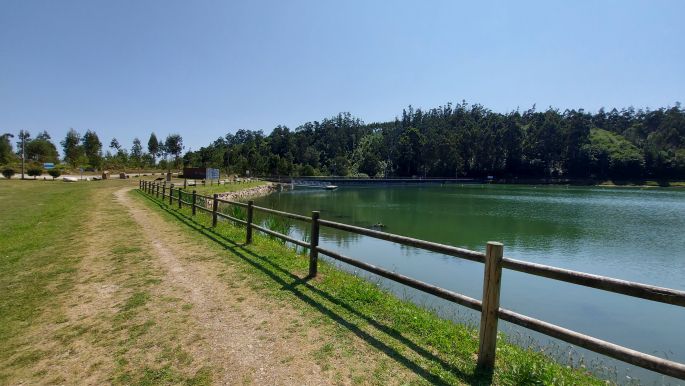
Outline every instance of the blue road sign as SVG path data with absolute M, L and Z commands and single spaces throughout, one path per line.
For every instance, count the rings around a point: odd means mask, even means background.
M 55 163 L 44 163 L 43 166 L 44 169 L 53 169 L 55 165 L 53 164 Z

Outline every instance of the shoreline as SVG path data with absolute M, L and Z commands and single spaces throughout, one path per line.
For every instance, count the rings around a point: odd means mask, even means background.
M 418 349 L 417 366 L 424 380 L 431 380 L 435 383 L 455 384 L 472 383 L 503 383 L 507 380 L 532 377 L 541 383 L 550 384 L 554 381 L 572 384 L 605 384 L 605 380 L 589 371 L 601 372 L 601 368 L 570 367 L 541 352 L 534 352 L 510 342 L 499 342 L 499 359 L 493 373 L 488 375 L 475 370 L 475 357 L 478 349 L 477 330 L 466 324 L 443 318 L 433 311 L 401 298 L 369 281 L 324 260 L 319 261 L 319 276 L 302 287 L 301 280 L 309 266 L 310 256 L 266 235 L 256 233 L 253 242 L 242 247 L 250 252 L 237 256 L 247 264 L 239 266 L 244 274 L 256 280 L 266 278 L 264 288 L 270 288 L 279 296 L 291 294 L 295 305 L 304 300 L 304 304 L 314 304 L 313 311 L 320 312 L 322 307 L 335 317 L 334 323 L 340 323 L 341 319 L 356 328 L 356 323 L 363 323 L 363 335 L 374 342 L 372 346 L 384 351 L 392 349 L 391 355 L 403 355 L 402 351 L 394 349 L 397 342 L 394 335 L 384 335 L 387 322 Z M 230 222 L 222 221 L 212 230 L 208 230 L 212 217 L 204 212 L 192 217 L 187 206 L 180 209 L 150 195 L 151 201 L 160 202 L 160 206 L 149 204 L 156 210 L 167 211 L 175 216 L 186 216 L 201 233 L 213 239 L 217 233 L 228 240 L 242 240 L 245 236 L 245 229 Z M 430 351 L 430 358 L 421 353 Z M 424 370 L 423 366 L 428 363 L 432 365 Z
M 268 182 L 264 185 L 235 191 L 231 192 L 219 193 L 217 197 L 220 199 L 232 201 L 239 201 L 244 200 L 250 198 L 254 198 L 266 196 L 274 192 L 279 191 L 276 183 Z
M 315 177 L 287 177 L 291 180 L 326 182 L 340 186 L 395 185 L 399 186 L 433 184 L 500 184 L 523 185 L 546 185 L 616 187 L 651 188 L 685 188 L 685 180 L 609 180 L 557 178 L 553 179 L 539 178 L 498 178 L 489 180 L 482 178 L 387 178 L 361 178 L 330 176 L 317 176 Z M 265 178 L 264 180 L 274 183 L 287 183 L 282 178 L 276 179 Z

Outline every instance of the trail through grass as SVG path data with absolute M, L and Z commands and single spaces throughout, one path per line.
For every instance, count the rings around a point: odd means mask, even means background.
M 433 312 L 397 298 L 374 284 L 322 262 L 317 279 L 306 280 L 308 258 L 278 241 L 256 234 L 254 244 L 244 247 L 244 230 L 221 221 L 217 228 L 210 228 L 211 218 L 199 212 L 194 218 L 187 207 L 180 210 L 137 192 L 122 192 L 122 187 L 133 187 L 134 181 L 65 184 L 61 182 L 9 181 L 0 183 L 0 348 L 0 385 L 29 384 L 176 384 L 197 385 L 217 383 L 322 384 L 594 384 L 603 383 L 579 370 L 568 369 L 537 353 L 500 341 L 496 371 L 492 376 L 476 372 L 477 330 L 442 319 Z M 265 224 L 279 230 L 279 224 Z
M 211 228 L 211 217 L 200 212 L 193 217 L 187 207 L 179 210 L 151 197 L 136 193 L 150 205 L 166 212 L 166 219 L 179 221 L 185 225 L 187 232 L 197 238 L 207 238 L 226 249 L 225 261 L 234 265 L 251 282 L 253 287 L 275 299 L 282 299 L 300 310 L 313 321 L 311 327 L 328 331 L 327 335 L 335 337 L 333 341 L 323 342 L 313 354 L 314 360 L 324 368 L 331 368 L 331 358 L 352 358 L 357 355 L 349 342 L 361 340 L 367 345 L 387 355 L 387 361 L 374 370 L 375 382 L 381 384 L 386 381 L 387 367 L 399 365 L 417 376 L 407 382 L 422 384 L 501 384 L 508 385 L 531 384 L 606 384 L 581 369 L 572 369 L 557 363 L 538 352 L 521 348 L 507 342 L 503 335 L 499 338 L 496 368 L 493 375 L 477 372 L 475 367 L 478 347 L 478 334 L 475 328 L 458 324 L 438 317 L 433 311 L 424 309 L 408 301 L 399 299 L 375 285 L 325 262 L 320 263 L 317 279 L 306 280 L 308 261 L 306 255 L 297 253 L 280 242 L 256 233 L 253 245 L 244 246 L 245 230 L 221 220 L 216 228 Z

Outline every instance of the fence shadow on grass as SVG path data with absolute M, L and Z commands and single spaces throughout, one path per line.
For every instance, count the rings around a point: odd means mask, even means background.
M 488 372 L 467 373 L 448 363 L 406 337 L 398 331 L 375 320 L 369 316 L 362 313 L 347 303 L 318 288 L 311 284 L 308 277 L 299 277 L 267 258 L 247 249 L 243 243 L 239 243 L 217 232 L 211 227 L 197 222 L 194 218 L 147 195 L 141 193 L 141 196 L 155 204 L 190 228 L 220 245 L 273 280 L 280 285 L 282 290 L 290 292 L 300 300 L 338 324 L 344 327 L 375 348 L 383 352 L 391 358 L 432 384 L 450 384 L 444 380 L 428 371 L 422 366 L 382 341 L 359 328 L 354 321 L 349 320 L 331 308 L 331 304 L 341 308 L 361 319 L 379 331 L 415 352 L 425 360 L 438 365 L 445 371 L 451 373 L 462 382 L 474 385 L 490 384 L 492 380 L 492 373 Z M 310 296 L 302 291 L 301 286 L 325 300 L 328 305 Z

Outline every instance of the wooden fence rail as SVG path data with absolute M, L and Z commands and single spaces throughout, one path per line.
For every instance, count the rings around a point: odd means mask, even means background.
M 478 368 L 489 372 L 493 369 L 496 355 L 496 337 L 498 320 L 503 320 L 619 360 L 663 374 L 685 380 L 685 364 L 650 355 L 514 312 L 500 307 L 501 273 L 504 268 L 533 275 L 676 306 L 685 307 L 685 291 L 655 286 L 576 271 L 522 261 L 504 257 L 504 246 L 496 242 L 488 242 L 485 253 L 470 250 L 321 219 L 317 210 L 310 217 L 257 206 L 251 200 L 247 204 L 218 198 L 216 193 L 212 197 L 200 195 L 192 191 L 192 202 L 183 201 L 181 189 L 177 189 L 178 208 L 182 208 L 182 203 L 192 206 L 192 214 L 196 215 L 196 208 L 212 214 L 212 226 L 216 227 L 218 218 L 223 218 L 246 226 L 246 243 L 251 243 L 253 229 L 309 249 L 309 278 L 317 275 L 318 255 L 322 254 L 334 259 L 421 291 L 480 312 L 481 318 L 479 337 Z M 321 226 L 388 241 L 460 258 L 484 264 L 483 296 L 482 301 L 417 280 L 318 246 Z M 299 240 L 254 223 L 254 210 L 308 223 L 311 228 L 309 241 Z M 142 180 L 139 186 L 141 191 L 158 198 L 163 203 L 169 197 L 169 206 L 173 205 L 175 187 L 172 183 L 166 194 L 166 185 Z M 220 212 L 220 203 L 248 209 L 245 221 Z

